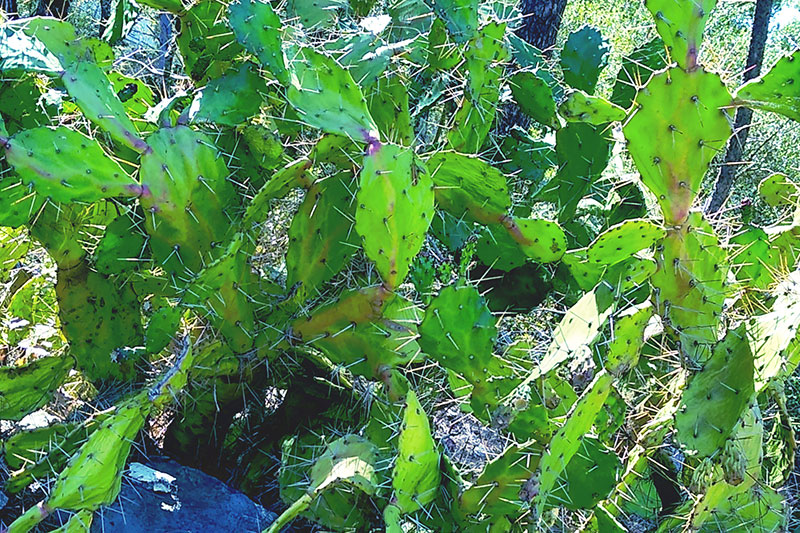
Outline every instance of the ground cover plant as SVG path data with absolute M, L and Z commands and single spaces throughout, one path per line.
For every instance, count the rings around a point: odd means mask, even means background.
M 701 186 L 729 142 L 736 108 L 749 108 L 800 121 L 800 51 L 781 57 L 748 83 L 733 85 L 705 66 L 704 30 L 716 0 L 646 0 L 657 36 L 621 61 L 608 96 L 597 94 L 599 78 L 608 75 L 609 45 L 600 26 L 572 31 L 559 53 L 538 51 L 513 34 L 508 13 L 476 1 L 302 2 L 146 0 L 141 3 L 175 15 L 186 88 L 159 100 L 152 80 L 118 72 L 108 42 L 128 32 L 129 1 L 118 1 L 104 41 L 80 36 L 68 21 L 42 17 L 7 20 L 0 25 L 0 266 L 4 350 L 0 351 L 0 412 L 6 491 L 25 501 L 3 533 L 34 530 L 87 531 L 95 511 L 117 499 L 129 457 L 145 437 L 183 463 L 221 474 L 255 500 L 281 497 L 283 514 L 265 531 L 276 532 L 298 519 L 332 531 L 788 531 L 792 510 L 784 487 L 794 467 L 796 445 L 784 386 L 800 362 L 800 279 L 795 271 L 800 250 L 800 189 L 787 169 L 775 168 L 751 194 L 789 216 L 776 224 L 758 226 L 742 204 L 735 219 L 703 215 Z M 468 468 L 434 435 L 434 405 L 450 404 L 499 436 L 504 448 L 477 469 Z M 507 324 L 542 314 L 555 299 L 567 305 L 545 340 L 508 333 Z M 64 397 L 72 402 L 65 419 L 28 430 L 12 424 Z M 509 103 L 517 105 L 532 126 L 499 133 Z M 633 168 L 624 180 L 613 167 Z

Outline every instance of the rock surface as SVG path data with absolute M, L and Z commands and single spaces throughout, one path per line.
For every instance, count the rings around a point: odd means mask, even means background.
M 180 465 L 174 461 L 163 459 L 153 459 L 144 464 L 132 463 L 123 480 L 121 493 L 115 504 L 97 511 L 91 529 L 92 533 L 114 532 L 119 533 L 259 533 L 273 521 L 277 516 L 251 500 L 245 495 L 229 487 L 221 481 L 198 470 Z

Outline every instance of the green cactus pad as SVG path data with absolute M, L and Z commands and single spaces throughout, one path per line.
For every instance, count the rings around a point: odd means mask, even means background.
M 146 143 L 140 138 L 136 129 L 127 114 L 123 105 L 102 69 L 96 63 L 83 61 L 68 66 L 62 76 L 62 80 L 69 94 L 87 118 L 109 133 L 114 140 L 138 152 L 144 152 L 147 148 Z
M 800 51 L 795 51 L 790 55 L 786 55 L 773 65 L 769 72 L 760 77 L 746 83 L 735 92 L 735 100 L 737 104 L 781 114 L 796 121 L 800 121 L 800 89 L 797 85 L 798 65 L 797 61 L 800 57 Z
M 599 501 L 605 498 L 615 486 L 617 481 L 617 474 L 621 464 L 620 460 L 613 450 L 604 445 L 600 440 L 594 437 L 587 436 L 582 438 L 578 449 L 567 464 L 555 488 L 551 493 L 547 505 L 558 506 L 562 505 L 569 509 L 593 509 Z
M 357 435 L 348 434 L 330 443 L 325 450 L 315 461 L 310 473 L 310 482 L 304 493 L 281 515 L 266 529 L 264 533 L 277 533 L 293 519 L 310 508 L 317 507 L 317 514 L 326 507 L 335 513 L 325 521 L 345 516 L 346 524 L 353 525 L 352 514 L 358 516 L 358 509 L 341 507 L 348 500 L 336 499 L 329 499 L 323 502 L 317 501 L 325 497 L 326 491 L 332 491 L 340 487 L 353 489 L 371 496 L 377 491 L 378 475 L 376 471 L 376 464 L 378 460 L 378 448 L 372 443 Z M 357 519 L 355 524 L 361 524 Z
M 22 366 L 6 366 L 0 367 L 0 410 L 0 419 L 17 421 L 47 403 L 73 366 L 74 358 L 63 356 L 53 356 L 38 359 Z
M 638 91 L 647 84 L 654 73 L 667 67 L 667 53 L 664 43 L 658 36 L 636 49 L 628 56 L 624 57 L 614 85 L 610 101 L 619 106 L 626 109 L 630 108 Z
M 439 469 L 440 456 L 435 443 L 431 435 L 429 421 L 413 390 L 409 390 L 406 399 L 406 405 L 398 439 L 398 455 L 392 475 L 392 484 L 397 507 L 405 513 L 411 513 L 427 505 L 435 499 L 438 493 L 441 475 Z
M 742 232 L 732 237 L 728 242 L 731 249 L 731 267 L 738 281 L 753 289 L 767 290 L 774 285 L 781 272 L 780 254 L 776 248 L 771 245 L 768 234 L 758 227 L 745 227 Z
M 454 152 L 439 152 L 431 157 L 426 163 L 430 171 L 435 187 L 435 195 L 438 206 L 456 217 L 461 218 L 465 216 L 469 220 L 485 224 L 497 223 L 508 211 L 511 205 L 506 178 L 500 171 L 477 157 L 459 154 Z
M 199 0 L 179 16 L 180 30 L 176 40 L 179 49 L 184 61 L 187 73 L 196 81 L 202 81 L 218 77 L 229 68 L 234 58 L 242 51 L 242 47 L 237 43 L 231 29 L 225 22 L 224 13 L 227 5 L 216 0 Z
M 207 316 L 220 331 L 228 342 L 229 347 L 239 354 L 252 348 L 255 336 L 254 298 L 245 290 L 253 284 L 253 276 L 248 257 L 243 245 L 244 237 L 239 233 L 230 243 L 222 256 L 202 270 L 192 281 L 182 299 L 182 305 L 192 308 L 199 314 Z
M 281 467 L 278 477 L 281 498 L 288 503 L 295 502 L 304 496 L 311 483 L 309 476 L 309 467 L 326 451 L 327 447 L 321 438 L 312 434 L 301 434 L 284 440 L 281 447 Z M 368 501 L 368 495 L 356 490 L 351 490 L 346 485 L 322 492 L 311 503 L 303 515 L 326 527 L 334 529 L 352 529 L 363 528 L 367 522 L 365 505 Z
M 603 363 L 610 373 L 616 376 L 622 375 L 637 365 L 641 349 L 644 343 L 644 332 L 653 313 L 652 303 L 647 302 L 629 308 L 616 315 L 614 320 L 612 337 L 607 347 L 603 348 L 605 359 Z
M 794 272 L 789 278 L 775 287 L 773 293 L 775 297 L 770 312 L 751 318 L 747 323 L 751 350 L 754 354 L 756 374 L 755 387 L 757 392 L 762 392 L 774 378 L 791 373 L 797 365 L 800 354 L 797 352 L 798 328 L 800 324 L 800 295 L 798 291 L 798 275 Z
M 41 197 L 48 197 L 61 202 L 83 201 L 92 202 L 105 198 L 128 195 L 135 196 L 140 189 L 137 183 L 112 159 L 106 154 L 97 142 L 76 131 L 63 127 L 53 129 L 42 127 L 21 132 L 9 139 L 0 139 L 5 146 L 6 160 L 14 167 L 24 184 L 31 184 Z
M 636 112 L 623 128 L 629 151 L 642 177 L 642 181 L 655 195 L 662 209 L 667 224 L 679 224 L 684 220 L 699 190 L 700 184 L 712 159 L 724 148 L 731 133 L 731 125 L 723 109 L 731 104 L 731 97 L 718 75 L 700 69 L 688 73 L 679 68 L 672 68 L 655 75 L 636 98 Z M 679 5 L 673 0 L 665 0 L 671 5 Z
M 645 5 L 655 19 L 656 28 L 668 49 L 671 57 L 683 69 L 691 72 L 697 68 L 704 28 L 712 10 L 716 7 L 717 0 L 645 0 Z
M 16 228 L 26 224 L 36 215 L 43 205 L 44 199 L 31 190 L 31 188 L 25 185 L 17 178 L 10 177 L 0 180 L 0 226 Z
M 536 470 L 542 454 L 541 446 L 534 442 L 526 444 L 509 446 L 501 455 L 487 463 L 480 475 L 473 485 L 461 494 L 458 500 L 459 510 L 466 514 L 502 515 L 517 514 L 530 499 L 530 489 L 528 481 Z
M 612 122 L 625 120 L 626 115 L 626 111 L 622 108 L 601 97 L 589 95 L 581 90 L 575 90 L 568 93 L 565 99 L 559 106 L 558 111 L 560 115 L 570 122 L 582 122 L 597 125 L 602 125 Z
M 386 144 L 366 154 L 359 179 L 359 188 L 356 199 L 355 229 L 361 235 L 364 250 L 368 257 L 374 261 L 383 281 L 390 287 L 396 287 L 405 279 L 411 262 L 420 250 L 433 216 L 434 206 L 433 183 L 427 171 L 411 150 L 397 145 Z
M 555 486 L 557 480 L 580 447 L 582 437 L 589 432 L 611 389 L 612 376 L 604 371 L 600 371 L 595 377 L 593 381 L 571 409 L 564 424 L 557 432 L 549 444 L 539 463 L 537 472 L 532 478 L 537 484 L 538 491 L 532 499 L 531 505 L 537 519 L 541 519 L 545 503 L 550 496 Z
M 289 78 L 282 46 L 281 32 L 283 25 L 280 19 L 273 9 L 269 2 L 258 0 L 240 0 L 229 5 L 229 22 L 239 43 L 247 50 L 256 56 L 263 67 L 275 76 L 284 85 L 288 84 Z
M 311 297 L 321 285 L 336 275 L 358 249 L 358 241 L 353 225 L 355 210 L 354 186 L 351 182 L 353 176 L 349 171 L 329 177 L 316 183 L 309 189 L 303 202 L 292 220 L 289 230 L 289 242 L 286 255 L 287 287 L 294 287 L 297 283 L 302 283 L 299 294 Z
M 607 64 L 610 47 L 608 43 L 597 29 L 588 26 L 584 27 L 570 34 L 561 53 L 561 65 L 566 83 L 573 88 L 584 91 L 590 94 L 594 92 L 601 71 Z
M 235 126 L 241 124 L 257 113 L 264 98 L 261 93 L 266 91 L 266 85 L 252 64 L 244 63 L 236 71 L 230 71 L 222 76 L 212 80 L 198 92 L 189 110 L 189 119 L 195 123 L 211 123 L 228 126 Z
M 78 368 L 82 370 L 92 379 L 130 379 L 135 375 L 138 358 L 130 355 L 123 348 L 142 346 L 142 331 L 139 301 L 130 284 L 121 285 L 117 282 L 89 269 L 85 261 L 68 270 L 59 270 L 56 290 L 59 306 L 59 316 L 63 333 L 70 343 L 70 353 L 76 358 Z M 91 324 L 93 328 L 87 328 L 87 324 Z
M 76 454 L 71 457 L 66 468 L 59 475 L 47 500 L 47 505 L 52 508 L 78 511 L 83 510 L 93 511 L 114 501 L 119 493 L 123 471 L 133 441 L 144 424 L 150 407 L 145 395 L 140 394 L 116 408 L 115 412 L 101 423 Z
M 142 190 L 140 201 L 145 217 L 145 227 L 150 237 L 149 243 L 156 263 L 170 273 L 198 273 L 209 261 L 209 256 L 218 243 L 225 242 L 232 225 L 224 210 L 232 204 L 234 191 L 228 179 L 229 172 L 217 149 L 208 137 L 183 126 L 158 130 L 147 138 L 150 150 L 141 157 L 140 177 Z
M 588 124 L 572 122 L 556 132 L 556 150 L 558 170 L 555 176 L 543 186 L 537 194 L 537 199 L 555 202 L 559 211 L 558 221 L 563 222 L 573 219 L 579 202 L 590 190 L 608 164 L 610 156 L 610 143 L 607 132 L 600 128 Z
M 409 109 L 408 79 L 399 75 L 394 75 L 387 77 L 379 77 L 367 97 L 369 110 L 377 125 L 382 138 L 404 146 L 412 146 L 415 136 Z
M 298 319 L 292 325 L 292 335 L 319 348 L 335 364 L 346 365 L 351 373 L 385 381 L 391 379 L 391 369 L 411 362 L 420 357 L 420 348 L 416 341 L 418 325 L 422 318 L 421 309 L 408 300 L 391 294 L 382 286 L 350 291 L 335 301 L 322 306 L 312 312 L 308 319 Z
M 171 306 L 167 301 L 161 301 L 156 303 L 155 309 L 150 317 L 145 330 L 145 347 L 148 353 L 158 353 L 165 348 L 176 335 L 179 328 L 183 311 L 180 306 Z
M 602 265 L 613 265 L 627 259 L 642 249 L 649 248 L 663 238 L 666 233 L 661 227 L 648 220 L 642 219 L 635 219 L 622 222 L 610 228 L 597 237 L 587 250 L 587 258 L 590 263 Z
M 678 433 L 678 441 L 688 449 L 695 452 L 699 458 L 710 456 L 722 447 L 748 403 L 754 391 L 754 369 L 753 354 L 750 348 L 745 327 L 741 326 L 735 330 L 730 330 L 724 339 L 714 347 L 712 356 L 703 366 L 702 370 L 693 376 L 681 398 L 681 404 L 675 416 L 675 422 Z
M 673 329 L 681 340 L 681 347 L 685 355 L 693 359 L 700 357 L 704 346 L 714 343 L 717 339 L 717 333 L 726 293 L 726 283 L 729 267 L 725 251 L 720 246 L 712 228 L 699 212 L 692 212 L 683 227 L 669 229 L 657 257 L 660 269 L 652 276 L 651 281 L 656 291 L 656 303 L 661 314 L 667 318 L 665 325 Z
M 506 25 L 493 22 L 483 27 L 470 41 L 465 52 L 466 65 L 469 75 L 463 100 L 453 119 L 453 128 L 449 130 L 447 137 L 450 147 L 462 153 L 475 153 L 479 152 L 491 129 L 495 117 L 500 94 L 500 78 L 504 71 L 504 63 L 510 55 L 503 45 Z
M 430 304 L 419 328 L 420 336 L 419 343 L 423 351 L 443 366 L 461 375 L 472 387 L 471 405 L 477 417 L 486 419 L 503 398 L 513 389 L 517 382 L 513 377 L 511 366 L 492 352 L 494 340 L 497 334 L 496 321 L 475 287 L 454 285 L 444 288 Z
M 781 173 L 775 173 L 763 179 L 758 185 L 758 192 L 759 196 L 764 202 L 773 207 L 788 206 L 797 206 L 800 199 L 800 187 L 785 175 Z
M 568 310 L 553 332 L 553 339 L 540 363 L 534 370 L 533 379 L 546 375 L 557 366 L 579 352 L 586 349 L 591 342 L 596 338 L 601 328 L 612 311 L 612 307 L 604 308 L 598 301 L 597 291 L 593 290 L 587 293 L 574 305 Z
M 371 143 L 378 140 L 378 128 L 369 113 L 366 100 L 351 74 L 330 57 L 317 52 L 310 48 L 300 48 L 289 64 L 291 77 L 287 95 L 287 99 L 300 115 L 302 121 L 309 125 L 330 133 L 343 135 L 357 141 Z
M 513 75 L 510 80 L 511 91 L 515 101 L 523 112 L 541 124 L 553 127 L 558 127 L 558 120 L 556 116 L 556 108 L 552 88 L 546 80 L 535 72 L 522 71 Z
M 146 244 L 146 235 L 141 227 L 128 215 L 121 215 L 108 225 L 92 256 L 92 263 L 98 272 L 105 275 L 119 274 L 136 270 L 142 262 L 148 260 L 145 254 Z
M 478 0 L 430 0 L 429 5 L 432 5 L 434 11 L 440 19 L 444 21 L 450 35 L 456 43 L 462 43 L 466 42 L 475 36 L 479 30 L 479 4 Z

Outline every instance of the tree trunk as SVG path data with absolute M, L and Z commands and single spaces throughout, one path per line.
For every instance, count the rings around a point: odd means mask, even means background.
M 17 4 L 17 0 L 0 0 L 0 10 L 6 15 L 8 19 L 14 19 L 19 18 Z
M 111 0 L 100 0 L 100 6 L 101 12 L 100 16 L 99 33 L 98 37 L 102 38 L 106 30 L 111 13 Z
M 50 16 L 62 19 L 66 18 L 69 10 L 71 1 L 69 0 L 38 0 L 37 7 L 34 14 L 37 16 Z
M 521 10 L 523 17 L 522 25 L 516 31 L 517 35 L 533 46 L 547 53 L 555 45 L 558 32 L 566 5 L 567 0 L 521 0 Z
M 542 51 L 547 55 L 555 45 L 557 36 L 561 23 L 567 0 L 521 0 L 520 7 L 523 18 L 520 27 L 516 29 L 516 34 L 528 43 Z M 526 115 L 514 104 L 509 104 L 504 107 L 501 121 L 497 129 L 498 133 L 502 135 L 507 134 L 515 125 L 527 129 L 530 125 L 530 118 Z
M 159 55 L 156 59 L 155 63 L 155 67 L 165 79 L 169 77 L 170 70 L 171 72 L 172 52 L 174 37 L 174 24 L 173 15 L 166 13 L 161 13 L 158 18 L 158 35 Z
M 748 136 L 753 113 L 752 109 L 741 107 L 736 111 L 734 130 L 734 134 L 729 142 L 724 163 L 721 167 L 710 199 L 705 210 L 709 215 L 718 212 L 728 198 L 736 176 L 737 169 L 741 164 L 745 146 Z M 768 31 L 769 22 L 773 4 L 773 0 L 757 0 L 746 67 L 743 78 L 745 82 L 756 77 L 760 74 Z

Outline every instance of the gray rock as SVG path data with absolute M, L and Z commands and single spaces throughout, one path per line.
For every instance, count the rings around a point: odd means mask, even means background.
M 145 464 L 133 463 L 123 479 L 122 489 L 116 504 L 96 511 L 91 533 L 228 533 L 232 532 L 259 533 L 275 520 L 276 516 L 251 500 L 245 495 L 229 487 L 221 481 L 198 470 L 180 465 L 173 461 L 162 459 L 152 459 Z

